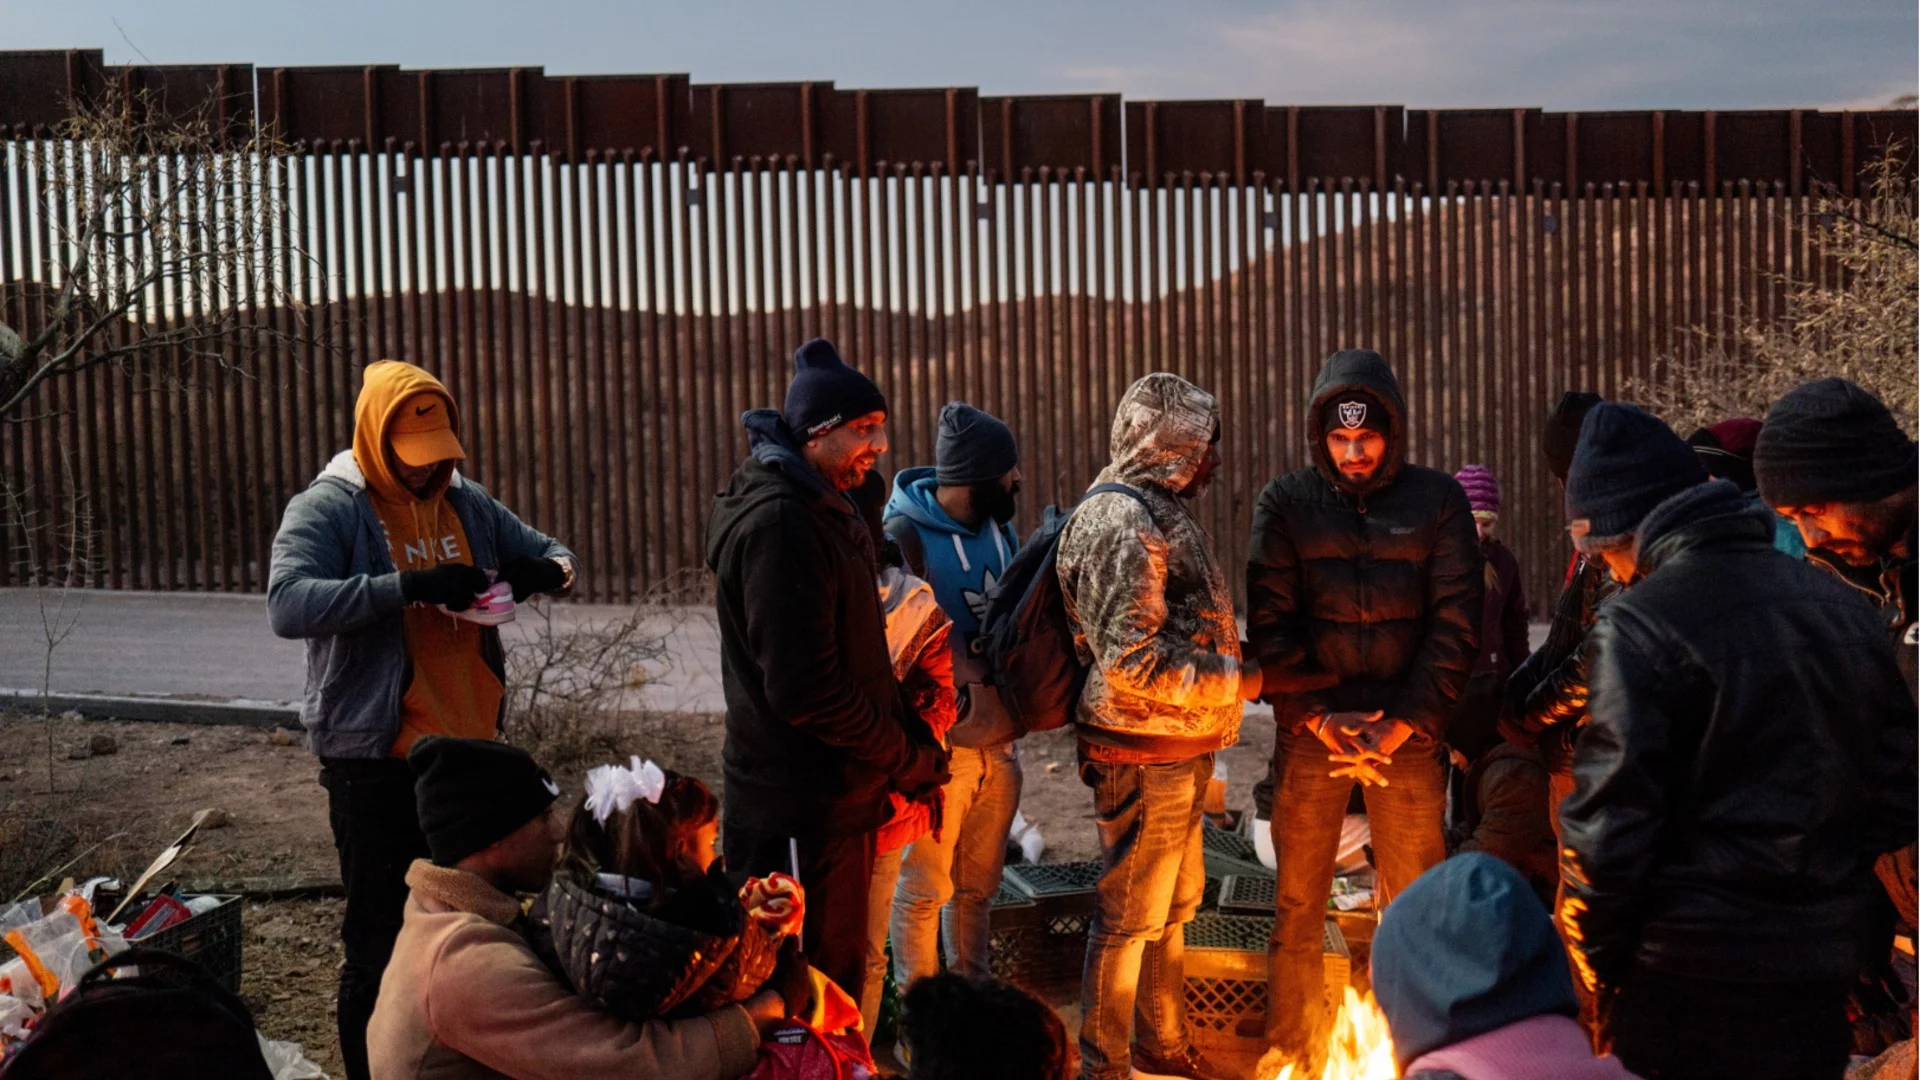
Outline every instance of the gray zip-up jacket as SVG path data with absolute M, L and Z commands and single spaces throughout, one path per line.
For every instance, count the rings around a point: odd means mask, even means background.
M 324 758 L 385 758 L 399 733 L 401 700 L 412 674 L 403 634 L 401 583 L 362 474 L 350 450 L 338 453 L 307 488 L 289 502 L 272 548 L 267 600 L 271 627 L 278 636 L 307 640 L 307 675 L 301 717 L 317 756 Z M 478 484 L 455 471 L 444 497 L 460 519 L 475 565 L 491 570 L 516 557 L 543 557 L 577 562 L 567 547 L 522 522 Z M 482 630 L 483 659 L 504 679 L 504 653 L 497 628 Z

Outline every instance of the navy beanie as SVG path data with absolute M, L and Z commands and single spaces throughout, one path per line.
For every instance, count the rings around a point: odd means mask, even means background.
M 794 354 L 795 374 L 786 394 L 782 417 L 802 442 L 828 433 L 840 425 L 873 412 L 887 413 L 887 400 L 869 378 L 844 363 L 832 343 L 823 338 L 816 338 L 802 345 Z
M 1567 477 L 1569 467 L 1585 416 L 1592 408 L 1603 400 L 1598 394 L 1582 391 L 1567 391 L 1549 416 L 1540 436 L 1540 448 L 1542 456 L 1555 476 L 1564 481 Z
M 1002 420 L 962 402 L 947 403 L 940 413 L 936 446 L 936 479 L 939 484 L 956 487 L 999 479 L 1014 469 L 1018 462 L 1017 443 L 1010 429 Z
M 418 817 L 434 864 L 450 867 L 502 840 L 546 812 L 559 794 L 559 788 L 525 750 L 492 740 L 426 736 L 412 743 L 406 761 L 415 776 L 415 795 Z
M 1389 1025 L 1397 1064 L 1402 1070 L 1422 1055 L 1545 1013 L 1576 1017 L 1578 1006 L 1565 949 L 1544 906 L 1519 873 L 1499 859 L 1477 852 L 1458 855 L 1425 872 L 1386 908 L 1372 941 L 1371 976 L 1375 997 Z
M 1762 498 L 1772 506 L 1785 507 L 1875 501 L 1900 492 L 1916 483 L 1916 443 L 1908 438 L 1884 403 L 1856 384 L 1840 378 L 1828 378 L 1800 386 L 1781 398 L 1771 409 L 1754 445 L 1753 469 Z
M 1586 534 L 1595 540 L 1606 540 L 1635 532 L 1646 515 L 1669 497 L 1710 479 L 1693 450 L 1663 422 L 1633 405 L 1605 402 L 1592 407 L 1584 420 L 1566 480 L 1566 512 L 1570 521 L 1585 519 L 1590 523 Z

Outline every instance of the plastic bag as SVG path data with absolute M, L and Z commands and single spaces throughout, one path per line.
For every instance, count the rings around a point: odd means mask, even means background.
M 304 1055 L 304 1049 L 300 1043 L 271 1041 L 256 1032 L 262 1055 L 275 1080 L 328 1080 L 326 1074 L 314 1063 Z

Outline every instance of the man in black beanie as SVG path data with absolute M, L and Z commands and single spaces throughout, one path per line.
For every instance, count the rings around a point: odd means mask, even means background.
M 1635 1074 L 1667 1080 L 1734 1076 L 1764 1080 L 1841 1075 L 1850 1043 L 1845 1003 L 1848 987 L 1864 961 L 1862 924 L 1873 904 L 1875 856 L 1913 842 L 1917 827 L 1914 709 L 1875 611 L 1855 590 L 1773 548 L 1772 514 L 1727 481 L 1708 479 L 1692 450 L 1659 420 L 1630 405 L 1601 404 L 1585 420 L 1566 484 L 1570 531 L 1583 552 L 1599 556 L 1628 588 L 1602 607 L 1590 638 L 1591 716 L 1574 754 L 1575 790 L 1561 808 L 1562 928 L 1581 978 L 1597 998 L 1600 1040 Z
M 865 967 L 868 898 L 877 830 L 889 817 L 889 790 L 921 798 L 948 779 L 946 755 L 903 701 L 893 675 L 876 583 L 875 541 L 847 494 L 861 484 L 886 446 L 887 401 L 868 378 L 845 365 L 830 342 L 817 338 L 799 348 L 784 410 L 757 409 L 743 416 L 752 452 L 714 503 L 708 531 L 708 564 L 714 572 L 727 714 L 724 746 L 723 853 L 730 871 L 758 876 L 795 869 L 808 894 L 804 938 L 815 966 L 851 994 L 859 994 Z
M 944 909 L 945 967 L 975 979 L 989 977 L 990 909 L 1001 879 L 1007 835 L 1018 806 L 1023 779 L 1010 725 L 988 722 L 1005 716 L 993 691 L 983 685 L 988 673 L 972 649 L 989 597 L 1020 547 L 1012 522 L 1021 480 L 1017 441 L 1004 421 L 958 400 L 947 404 L 940 413 L 934 466 L 900 470 L 885 509 L 885 532 L 900 548 L 913 572 L 932 586 L 937 603 L 952 622 L 954 681 L 971 723 L 953 732 L 952 777 L 943 792 L 944 829 L 914 841 L 904 853 L 891 924 L 896 986 L 905 987 L 942 969 L 941 941 Z
M 1548 810 L 1550 822 L 1558 836 L 1558 808 L 1573 786 L 1571 765 L 1574 741 L 1587 713 L 1586 671 L 1580 648 L 1592 626 L 1599 605 L 1618 589 L 1601 560 L 1573 551 L 1563 589 L 1557 600 L 1546 639 L 1508 678 L 1501 733 L 1517 746 L 1537 747 L 1549 774 Z M 1584 417 L 1603 399 L 1595 393 L 1568 390 L 1550 414 L 1540 436 L 1540 453 L 1563 490 Z
M 1916 633 L 1916 448 L 1881 400 L 1845 379 L 1829 378 L 1797 387 L 1774 405 L 1755 443 L 1753 466 L 1762 499 L 1797 526 L 1813 560 L 1853 583 L 1874 591 L 1892 632 L 1910 688 L 1914 686 L 1920 638 Z
M 566 823 L 557 785 L 524 750 L 493 741 L 431 736 L 414 741 L 406 761 L 415 775 L 418 814 L 432 856 L 410 866 L 404 920 L 366 1035 L 372 1080 L 407 1080 L 427 1076 L 452 1080 L 574 1080 L 593 1076 L 728 1080 L 753 1068 L 760 1040 L 807 1005 L 804 958 L 784 954 L 770 986 L 741 1005 L 686 1019 L 633 1024 L 614 1019 L 577 994 L 543 963 L 529 944 L 518 894 L 543 891 L 549 883 Z

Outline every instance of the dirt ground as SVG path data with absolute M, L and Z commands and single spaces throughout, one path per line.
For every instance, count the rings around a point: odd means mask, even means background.
M 262 890 L 338 882 L 338 872 L 316 760 L 299 738 L 277 744 L 271 732 L 248 728 L 148 723 L 110 723 L 0 715 L 0 900 L 7 900 L 49 871 L 80 879 L 109 874 L 129 882 L 205 808 L 225 810 L 229 825 L 202 832 L 168 877 L 190 885 Z M 343 902 L 336 898 L 249 901 L 242 910 L 245 928 L 243 994 L 268 1038 L 299 1042 L 318 1065 L 338 1077 L 333 1014 Z M 1071 731 L 1031 735 L 1019 745 L 1025 780 L 1022 808 L 1048 841 L 1044 861 L 1071 861 L 1098 856 L 1089 792 L 1075 774 Z M 609 743 L 619 754 L 638 753 L 718 785 L 722 726 L 718 715 L 654 714 L 632 719 Z M 1230 807 L 1246 807 L 1271 748 L 1272 725 L 1255 720 L 1244 731 L 1241 744 L 1227 751 Z M 104 734 L 115 742 L 115 753 L 74 759 L 72 749 Z M 563 764 L 557 771 L 563 784 L 577 792 L 587 761 Z

